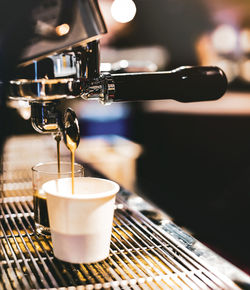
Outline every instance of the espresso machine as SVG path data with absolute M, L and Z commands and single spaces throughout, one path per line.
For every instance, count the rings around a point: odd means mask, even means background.
M 216 67 L 181 67 L 172 71 L 148 73 L 130 73 L 118 74 L 100 73 L 99 48 L 99 38 L 107 31 L 96 0 L 76 0 L 72 1 L 62 0 L 44 0 L 37 3 L 30 1 L 20 4 L 20 10 L 16 12 L 17 16 L 10 24 L 6 19 L 2 31 L 2 40 L 3 46 L 1 58 L 3 63 L 2 78 L 2 98 L 6 103 L 13 102 L 17 108 L 24 101 L 31 106 L 31 122 L 35 130 L 42 133 L 60 134 L 63 130 L 63 114 L 57 109 L 59 104 L 66 99 L 81 98 L 85 100 L 97 100 L 104 104 L 123 101 L 137 101 L 155 99 L 174 99 L 178 101 L 185 102 L 212 100 L 219 98 L 223 95 L 227 87 L 227 80 L 223 71 Z M 9 33 L 13 33 L 11 39 Z
M 37 132 L 57 136 L 63 135 L 65 129 L 64 116 L 60 109 L 60 104 L 66 100 L 79 98 L 98 101 L 105 105 L 113 102 L 138 101 L 157 99 L 172 99 L 182 102 L 216 100 L 224 94 L 227 88 L 227 80 L 223 71 L 217 67 L 181 67 L 171 71 L 148 73 L 127 73 L 113 74 L 100 72 L 99 47 L 99 39 L 107 30 L 96 0 L 65 0 L 17 1 L 13 0 L 2 4 L 0 8 L 0 88 L 1 104 L 0 109 L 1 151 L 7 135 L 5 128 L 8 124 L 7 106 L 11 104 L 19 110 L 24 103 L 30 105 L 30 117 L 33 127 Z M 67 265 L 54 259 L 50 242 L 46 237 L 36 236 L 32 226 L 32 199 L 29 195 L 4 198 L 0 214 L 0 257 L 3 261 L 0 265 L 0 289 L 46 289 L 72 286 L 74 290 L 77 286 L 86 285 L 92 289 L 130 289 L 169 289 L 165 287 L 197 289 L 239 289 L 233 281 L 239 281 L 238 285 L 249 281 L 248 277 L 239 270 L 218 257 L 188 234 L 176 226 L 167 215 L 136 195 L 122 188 L 117 201 L 115 225 L 116 236 L 112 239 L 111 256 L 106 261 L 92 265 Z M 213 263 L 215 270 L 202 260 L 203 256 Z M 228 278 L 220 273 L 229 268 Z M 23 182 L 25 187 L 31 181 Z

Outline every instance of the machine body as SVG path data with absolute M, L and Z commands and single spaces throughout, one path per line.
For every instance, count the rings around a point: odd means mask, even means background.
M 71 1 L 63 0 L 44 0 L 37 3 L 26 3 L 32 16 L 26 24 L 27 31 L 22 48 L 16 59 L 16 68 L 10 76 L 7 93 L 8 99 L 15 102 L 19 105 L 21 101 L 27 101 L 31 106 L 31 120 L 34 128 L 41 133 L 58 133 L 62 128 L 62 115 L 57 109 L 58 103 L 65 99 L 81 97 L 86 100 L 98 100 L 104 104 L 119 101 L 133 101 L 155 99 L 173 99 L 183 102 L 188 102 L 218 99 L 223 95 L 227 87 L 227 80 L 223 71 L 216 67 L 182 67 L 175 70 L 166 72 L 119 74 L 100 73 L 99 39 L 106 29 L 96 0 L 75 0 Z

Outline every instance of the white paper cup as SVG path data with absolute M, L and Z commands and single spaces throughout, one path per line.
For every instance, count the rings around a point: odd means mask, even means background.
M 89 177 L 78 177 L 74 179 L 74 193 L 72 196 L 72 182 L 71 178 L 64 178 L 47 182 L 43 186 L 44 191 L 46 192 L 51 234 L 54 254 L 58 259 L 72 263 L 92 263 L 100 261 L 108 257 L 109 253 L 115 202 L 115 197 L 119 190 L 119 185 L 112 181 L 104 179 Z

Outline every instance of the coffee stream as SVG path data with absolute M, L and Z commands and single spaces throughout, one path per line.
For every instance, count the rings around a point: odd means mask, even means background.
M 57 143 L 57 160 L 58 174 L 58 178 L 60 178 L 61 167 L 60 154 L 60 144 L 61 138 L 60 134 L 59 134 L 55 136 L 55 139 Z
M 78 120 L 75 113 L 71 108 L 67 108 L 67 109 L 64 116 L 64 128 L 62 132 L 64 140 L 66 147 L 70 150 L 71 154 L 71 165 L 72 185 L 72 194 L 74 194 L 74 167 L 75 155 L 75 151 L 79 144 L 80 140 L 80 133 Z M 58 171 L 58 176 L 60 173 L 60 145 L 61 135 L 59 135 L 55 138 L 57 142 L 57 151 Z
M 77 147 L 77 143 L 72 140 L 68 135 L 66 135 L 67 145 L 67 146 L 71 153 L 71 167 L 72 185 L 72 194 L 74 194 L 74 171 L 75 151 Z M 58 173 L 58 178 L 60 178 L 60 140 L 62 139 L 58 138 L 55 138 L 55 139 L 57 143 L 57 155 Z
M 79 144 L 80 140 L 80 132 L 78 120 L 76 115 L 74 111 L 70 108 L 68 108 L 65 113 L 64 120 L 64 140 L 67 147 L 70 150 L 71 154 L 71 159 L 72 179 L 72 194 L 74 194 L 74 169 L 75 151 Z
M 77 143 L 68 136 L 70 135 L 66 135 L 67 142 L 67 146 L 68 148 L 71 152 L 71 166 L 72 182 L 72 194 L 74 194 L 74 165 L 75 155 L 75 151 L 77 147 Z

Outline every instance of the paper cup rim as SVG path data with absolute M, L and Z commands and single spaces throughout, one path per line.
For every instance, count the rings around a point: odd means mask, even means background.
M 89 194 L 79 194 L 65 195 L 61 195 L 59 194 L 46 189 L 49 183 L 55 182 L 57 179 L 51 180 L 44 183 L 42 187 L 44 192 L 49 195 L 66 199 L 75 199 L 84 200 L 84 199 L 88 200 L 93 199 L 97 199 L 109 197 L 118 193 L 120 189 L 120 186 L 115 182 L 111 180 L 103 178 L 91 177 L 76 177 L 74 178 L 75 180 L 80 179 L 92 179 L 104 181 L 109 183 L 113 184 L 114 188 L 112 190 L 108 190 L 104 192 L 95 193 Z M 59 180 L 68 179 L 66 180 L 72 179 L 69 177 L 67 178 L 62 178 Z

